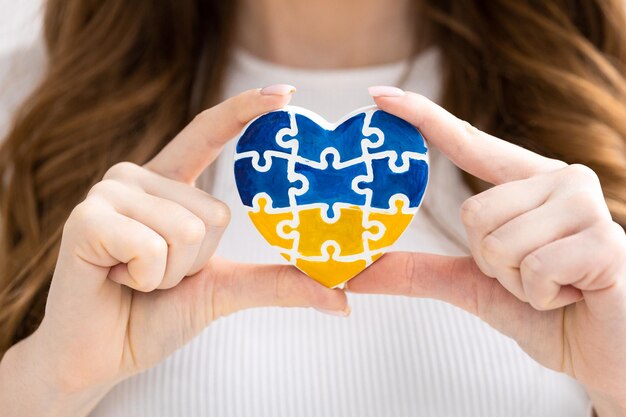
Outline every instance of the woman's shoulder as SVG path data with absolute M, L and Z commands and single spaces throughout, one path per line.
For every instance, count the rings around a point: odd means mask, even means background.
M 4 51 L 0 51 L 0 139 L 5 136 L 10 126 L 14 113 L 19 106 L 34 89 L 43 75 L 46 65 L 46 59 L 45 48 L 41 42 L 37 42 L 19 47 L 14 49 Z

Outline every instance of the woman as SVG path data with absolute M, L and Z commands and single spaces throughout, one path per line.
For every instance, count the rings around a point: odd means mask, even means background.
M 1 256 L 0 407 L 10 416 L 349 415 L 584 416 L 621 416 L 626 414 L 626 242 L 622 227 L 626 222 L 626 20 L 623 1 L 410 1 L 285 2 L 277 0 L 229 2 L 182 0 L 159 3 L 117 1 L 95 2 L 50 0 L 46 6 L 47 67 L 41 83 L 22 107 L 0 153 L 3 235 Z M 289 103 L 295 90 L 284 82 L 299 86 L 292 101 L 332 119 L 368 103 L 366 86 L 379 84 L 369 90 L 377 106 L 416 125 L 433 146 L 432 180 L 424 206 L 396 249 L 347 284 L 353 314 L 345 321 L 299 309 L 255 309 L 214 321 L 235 311 L 261 306 L 306 306 L 344 317 L 350 312 L 344 290 L 324 288 L 287 265 L 267 265 L 279 259 L 255 233 L 236 197 L 232 175 L 232 139 L 251 118 Z M 483 130 L 461 121 L 425 96 Z

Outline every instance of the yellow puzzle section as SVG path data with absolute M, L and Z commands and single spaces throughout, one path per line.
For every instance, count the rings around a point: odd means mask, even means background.
M 385 234 L 378 240 L 368 240 L 370 250 L 373 251 L 385 248 L 391 245 L 395 242 L 410 223 L 414 216 L 413 212 L 409 214 L 403 213 L 404 201 L 399 199 L 395 201 L 396 213 L 379 213 L 371 212 L 369 216 L 369 221 L 380 221 L 385 227 Z
M 303 259 L 297 259 L 296 266 L 309 276 L 327 287 L 331 288 L 344 282 L 352 278 L 366 268 L 366 262 L 362 260 L 347 262 L 338 261 L 332 258 L 334 248 L 329 247 L 330 259 L 322 262 L 310 261 Z
M 249 211 L 249 215 L 252 221 L 261 234 L 271 245 L 280 247 L 289 250 L 292 248 L 294 239 L 285 239 L 278 235 L 277 231 L 279 222 L 293 219 L 293 212 L 283 213 L 267 213 L 266 211 L 268 200 L 260 197 L 259 202 L 260 211 L 256 212 Z
M 291 230 L 296 230 L 299 234 L 298 253 L 303 256 L 322 256 L 321 248 L 324 242 L 329 241 L 335 241 L 341 249 L 340 256 L 346 256 L 359 254 L 364 251 L 363 238 L 363 233 L 368 230 L 373 233 L 378 232 L 378 227 L 374 226 L 370 228 L 363 228 L 363 212 L 360 208 L 356 207 L 342 208 L 339 211 L 339 216 L 338 220 L 332 223 L 326 223 L 322 217 L 322 208 L 305 209 L 299 212 L 299 224 L 297 228 L 284 227 L 288 234 Z
M 303 259 L 297 256 L 295 260 L 287 253 L 281 253 L 289 262 L 294 262 L 297 267 L 312 278 L 324 285 L 331 288 L 351 279 L 367 267 L 365 259 L 346 261 L 341 260 L 344 256 L 361 255 L 365 251 L 363 234 L 366 230 L 375 235 L 380 231 L 378 226 L 363 227 L 364 213 L 359 206 L 340 208 L 338 220 L 332 223 L 324 221 L 321 208 L 305 209 L 298 212 L 298 228 L 287 225 L 283 228 L 286 234 L 294 230 L 298 232 L 299 242 L 297 249 L 298 255 L 304 257 L 329 257 L 324 261 Z M 276 213 L 267 213 L 270 208 L 267 199 L 259 198 L 258 203 L 259 207 L 258 211 L 250 211 L 249 216 L 256 227 L 265 239 L 272 245 L 283 249 L 287 252 L 293 250 L 294 238 L 282 238 L 278 233 L 278 226 L 281 222 L 294 220 L 294 212 Z M 386 229 L 379 240 L 368 239 L 369 252 L 379 251 L 392 245 L 399 237 L 414 217 L 414 213 L 403 213 L 404 201 L 399 199 L 395 201 L 395 213 L 370 212 L 367 221 L 372 222 L 380 222 Z M 340 249 L 327 245 L 328 254 L 322 252 L 322 245 L 328 241 L 334 241 Z M 370 260 L 374 261 L 382 255 L 382 251 L 373 255 Z

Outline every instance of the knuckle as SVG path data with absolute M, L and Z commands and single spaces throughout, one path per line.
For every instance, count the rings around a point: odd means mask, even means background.
M 437 123 L 437 116 L 431 107 L 428 106 L 425 98 L 421 96 L 414 93 L 410 93 L 409 97 L 412 107 L 420 109 L 420 113 L 415 116 L 418 121 L 417 125 L 421 126 L 434 125 Z
M 550 310 L 550 301 L 539 295 L 543 292 L 539 290 L 547 278 L 547 273 L 545 263 L 536 255 L 531 253 L 524 258 L 520 265 L 520 274 L 526 300 L 535 310 L 541 311 Z
M 608 212 L 604 200 L 600 201 L 588 192 L 582 190 L 573 193 L 569 198 L 569 202 L 570 206 L 576 209 L 583 214 L 585 218 L 594 221 L 598 221 L 607 218 Z
M 479 134 L 480 133 L 479 129 L 467 121 L 460 119 L 459 119 L 461 131 L 462 130 L 466 135 L 471 136 L 475 136 Z
M 535 310 L 540 311 L 547 311 L 551 309 L 551 308 L 548 301 L 547 300 L 539 299 L 535 297 L 529 297 L 528 302 Z
M 76 244 L 77 240 L 84 243 L 100 241 L 105 234 L 106 236 L 106 230 L 104 225 L 107 221 L 103 218 L 107 216 L 107 212 L 102 210 L 102 206 L 99 202 L 95 203 L 91 197 L 76 206 L 72 211 L 63 227 L 63 236 L 72 236 Z
M 564 168 L 564 172 L 568 178 L 572 178 L 577 182 L 581 182 L 584 184 L 588 184 L 599 185 L 600 181 L 598 175 L 590 168 L 585 165 L 581 164 L 571 164 Z
M 131 162 L 125 161 L 117 163 L 108 169 L 103 178 L 106 179 L 112 179 L 123 180 L 133 178 L 136 173 L 143 168 Z
M 607 228 L 611 238 L 620 243 L 622 246 L 626 244 L 626 233 L 624 229 L 621 225 L 614 221 L 609 221 L 607 227 Z
M 135 288 L 136 290 L 141 292 L 148 293 L 155 291 L 158 287 L 158 283 L 156 282 L 151 282 L 147 281 L 141 284 L 137 284 L 137 288 Z
M 549 301 L 540 297 L 532 290 L 526 290 L 525 295 L 526 293 L 526 301 L 534 310 L 541 311 L 545 311 L 550 309 Z
M 460 210 L 460 215 L 462 220 L 466 227 L 472 228 L 480 224 L 481 216 L 481 204 L 478 198 L 472 197 L 462 203 Z
M 146 237 L 139 243 L 142 247 L 143 251 L 148 257 L 153 258 L 167 257 L 168 249 L 168 245 L 165 239 L 159 235 L 153 235 L 155 236 Z
M 84 227 L 93 223 L 94 216 L 93 209 L 91 202 L 86 200 L 75 206 L 75 207 L 70 214 L 65 224 L 64 229 L 72 229 L 77 228 L 80 230 L 90 230 L 90 227 Z
M 189 217 L 179 223 L 178 232 L 178 236 L 181 243 L 188 245 L 196 245 L 200 244 L 203 240 L 205 236 L 206 232 L 206 227 L 203 221 L 198 218 L 194 216 L 193 217 L 189 216 Z
M 503 245 L 501 241 L 497 237 L 492 234 L 489 234 L 481 240 L 480 245 L 479 243 L 480 252 L 485 260 L 489 262 L 498 259 L 503 250 Z
M 112 179 L 106 178 L 101 181 L 97 183 L 92 187 L 88 193 L 88 195 L 98 195 L 106 198 L 107 197 L 119 192 L 122 187 L 122 183 Z
M 71 220 L 80 223 L 91 218 L 91 203 L 86 200 L 74 207 L 74 208 L 70 214 L 68 221 Z
M 538 278 L 539 279 L 546 274 L 546 266 L 541 257 L 534 253 L 531 253 L 525 257 L 522 261 L 520 265 L 520 272 L 523 280 L 530 283 L 536 282 Z
M 621 255 L 626 255 L 626 235 L 624 230 L 621 225 L 613 221 L 609 221 L 601 224 L 596 227 L 596 235 L 600 240 L 604 242 L 604 246 L 611 249 Z
M 151 280 L 143 278 L 134 278 L 134 282 L 135 282 L 134 286 L 133 286 L 135 290 L 146 293 L 154 291 L 158 286 L 158 282 Z
M 551 169 L 551 171 L 539 175 L 545 175 L 547 176 L 556 175 L 560 172 L 567 169 L 569 166 L 567 163 L 561 160 L 553 158 L 545 157 L 546 156 L 543 157 L 546 163 L 546 166 L 549 166 Z
M 209 215 L 209 224 L 212 226 L 221 228 L 225 227 L 229 224 L 231 217 L 231 212 L 229 206 L 225 203 L 221 201 L 217 200 L 213 200 L 210 206 Z
M 247 90 L 235 96 L 228 100 L 228 105 L 231 110 L 234 119 L 238 124 L 242 126 L 247 124 L 249 120 L 245 115 L 244 112 L 247 103 L 249 103 L 251 97 L 256 96 L 256 90 Z
M 210 117 L 213 111 L 213 107 L 207 109 L 205 109 L 200 112 L 194 117 L 193 122 L 195 124 L 201 124 L 208 120 L 210 120 Z

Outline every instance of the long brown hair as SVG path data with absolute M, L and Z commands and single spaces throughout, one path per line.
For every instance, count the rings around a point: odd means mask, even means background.
M 48 0 L 45 21 L 45 36 L 49 64 L 43 81 L 17 114 L 14 124 L 0 151 L 0 190 L 2 233 L 0 244 L 0 354 L 37 327 L 42 317 L 48 288 L 57 255 L 63 223 L 71 211 L 109 166 L 124 159 L 142 164 L 152 156 L 203 107 L 217 100 L 235 20 L 235 3 L 216 0 L 164 0 L 160 2 L 112 0 Z M 443 104 L 454 113 L 496 135 L 548 156 L 592 167 L 600 177 L 608 204 L 615 219 L 626 226 L 626 36 L 623 30 L 626 20 L 623 0 L 466 0 L 416 0 L 419 18 L 443 53 L 445 72 Z

